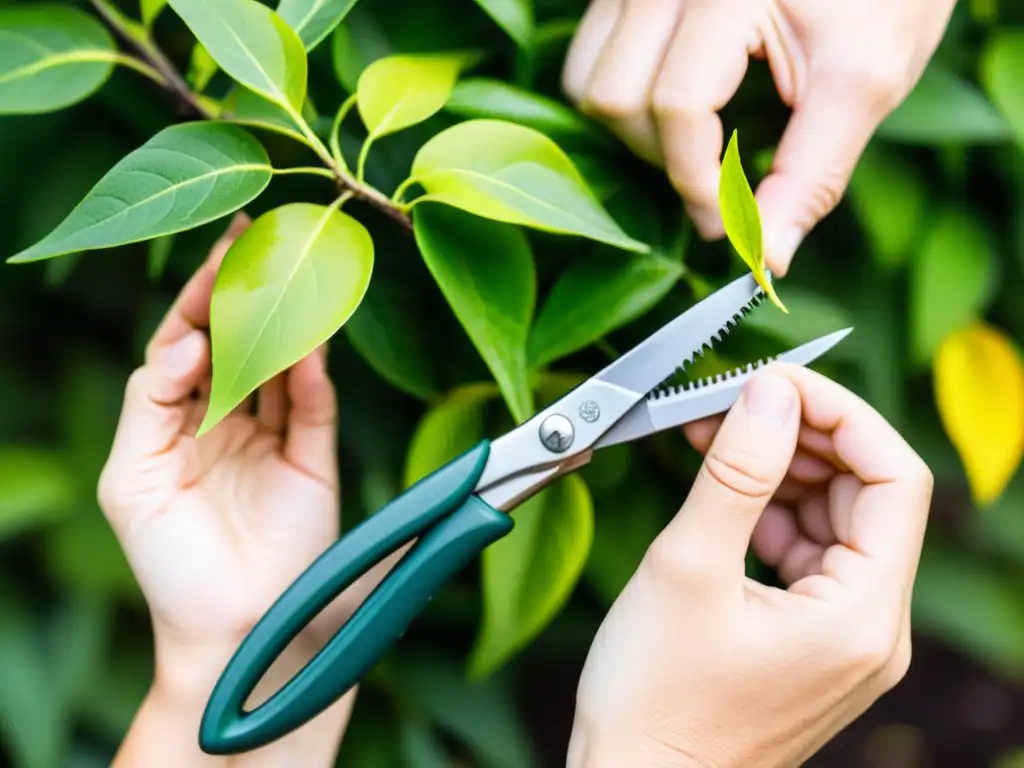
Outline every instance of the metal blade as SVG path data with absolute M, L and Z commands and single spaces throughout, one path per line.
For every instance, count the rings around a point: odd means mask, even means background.
M 744 310 L 763 294 L 755 279 L 747 274 L 718 290 L 677 317 L 597 374 L 593 378 L 633 392 L 640 399 L 664 381 L 685 362 L 689 362 L 713 340 L 720 340 L 720 334 L 738 322 Z
M 668 390 L 657 390 L 638 404 L 593 445 L 595 449 L 643 438 L 654 433 L 726 411 L 734 404 L 745 384 L 754 372 L 774 360 L 800 365 L 807 365 L 835 346 L 854 329 L 848 328 L 814 340 L 778 356 L 711 378 Z

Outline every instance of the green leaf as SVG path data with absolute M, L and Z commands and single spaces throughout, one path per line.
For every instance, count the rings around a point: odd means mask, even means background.
M 148 259 L 148 270 L 150 280 L 154 282 L 158 280 L 162 277 L 164 270 L 172 252 L 174 243 L 174 235 L 168 235 L 153 239 L 150 241 L 147 255 Z
M 1021 91 L 1020 82 L 1021 73 L 1024 69 L 1024 32 L 1017 30 L 1001 30 L 990 37 L 979 63 L 981 80 L 986 91 L 1008 123 L 1019 145 L 1024 149 L 1024 95 Z
M 74 7 L 48 3 L 0 8 L 0 115 L 35 114 L 60 110 L 82 101 L 97 91 L 111 75 L 117 55 L 114 40 L 103 25 L 92 16 Z
M 247 87 L 295 114 L 299 113 L 305 100 L 307 81 L 307 61 L 304 47 L 299 37 L 277 13 L 256 0 L 218 0 L 213 3 L 203 0 L 168 0 L 169 4 L 185 23 L 221 68 L 230 76 Z
M 408 488 L 472 447 L 484 437 L 484 406 L 500 394 L 492 383 L 478 383 L 464 386 L 454 390 L 426 413 L 418 425 L 412 437 L 404 468 L 404 486 Z
M 53 680 L 52 684 L 66 710 L 72 710 L 87 699 L 90 688 L 100 684 L 104 658 L 109 649 L 113 618 L 110 601 L 103 596 L 73 590 L 55 609 L 48 630 L 50 665 Z
M 526 726 L 517 710 L 512 692 L 496 680 L 468 684 L 459 668 L 439 656 L 419 655 L 401 658 L 396 665 L 396 678 L 401 681 L 402 690 L 416 707 L 425 713 L 435 724 L 468 747 L 476 758 L 475 764 L 485 768 L 515 768 L 537 765 L 539 761 Z M 420 763 L 408 763 L 418 767 Z
M 419 399 L 428 400 L 436 395 L 439 377 L 438 362 L 431 352 L 429 318 L 420 309 L 417 289 L 388 280 L 387 274 L 377 274 L 372 281 L 360 306 L 345 325 L 346 336 L 362 357 L 382 376 L 395 387 Z
M 9 263 L 24 263 L 81 251 L 113 247 L 188 230 L 218 219 L 239 209 L 259 195 L 269 183 L 273 170 L 262 144 L 242 129 L 232 125 L 198 122 L 169 126 L 116 164 L 56 228 L 40 241 L 9 259 Z
M 167 0 L 140 0 L 140 7 L 142 19 L 146 27 L 152 27 L 158 17 L 167 5 Z
M 435 205 L 417 208 L 414 218 L 415 237 L 426 264 L 452 309 L 492 373 L 513 416 L 520 423 L 532 414 L 532 396 L 527 375 L 526 344 L 536 299 L 536 275 L 529 243 L 522 230 L 509 225 L 483 220 L 449 208 Z
M 348 93 L 356 93 L 359 76 L 372 62 L 395 53 L 394 47 L 384 30 L 367 14 L 361 14 L 357 11 L 335 30 L 331 43 L 332 61 L 334 72 L 343 88 Z
M 454 86 L 464 62 L 464 56 L 445 54 L 420 54 L 416 55 L 395 55 L 376 60 L 364 69 L 359 78 L 357 88 L 357 108 L 372 140 L 424 121 L 442 109 Z
M 219 69 L 217 63 L 210 55 L 206 48 L 200 43 L 196 43 L 193 47 L 190 59 L 189 68 L 187 79 L 194 91 L 201 93 L 205 90 L 210 81 Z
M 99 508 L 93 503 L 76 514 L 60 522 L 49 530 L 44 541 L 43 557 L 52 578 L 65 589 L 73 588 L 87 594 L 122 598 L 134 604 L 142 603 L 142 595 L 122 548 Z
M 934 62 L 925 71 L 922 77 L 911 93 L 882 123 L 876 133 L 879 138 L 899 143 L 929 145 L 955 145 L 1000 143 L 1013 138 L 1010 126 L 976 86 Z
M 682 265 L 655 253 L 624 260 L 593 254 L 576 260 L 560 277 L 553 287 L 537 319 L 530 336 L 528 357 L 531 367 L 538 368 L 582 349 L 641 316 L 665 296 L 684 273 Z
M 338 26 L 358 0 L 280 0 L 277 12 L 298 34 L 307 51 L 311 51 Z
M 957 207 L 949 206 L 939 214 L 926 230 L 923 241 L 910 266 L 909 324 L 912 359 L 920 365 L 929 363 L 942 340 L 951 332 L 961 329 L 983 313 L 995 287 L 997 256 L 983 222 Z
M 574 589 L 589 555 L 594 526 L 592 502 L 586 484 L 577 475 L 568 475 L 516 508 L 513 532 L 484 550 L 483 557 L 484 618 L 470 660 L 470 674 L 477 678 L 489 676 L 545 628 L 559 611 Z
M 742 167 L 738 147 L 738 132 L 734 130 L 723 159 L 719 191 L 719 204 L 726 235 L 735 249 L 750 269 L 758 283 L 772 301 L 784 312 L 788 311 L 778 298 L 765 272 L 761 221 L 757 203 Z
M 873 142 L 863 154 L 852 176 L 849 187 L 849 195 L 852 206 L 872 246 L 872 255 L 879 264 L 886 268 L 895 268 L 903 265 L 909 257 L 916 240 L 922 230 L 922 221 L 928 205 L 929 190 L 925 181 L 912 163 L 902 154 L 891 151 Z
M 400 724 L 400 747 L 405 764 L 419 768 L 448 768 L 452 762 L 443 743 L 424 718 L 405 718 Z
M 534 23 L 533 0 L 476 0 L 477 4 L 499 25 L 520 48 L 526 49 L 531 46 L 534 30 Z
M 503 120 L 530 127 L 547 134 L 562 134 L 579 137 L 590 137 L 595 135 L 595 130 L 587 120 L 574 110 L 555 100 L 493 78 L 478 77 L 464 79 L 457 83 L 445 106 L 446 111 L 464 118 L 491 118 Z
M 601 599 L 609 606 L 616 600 L 641 563 L 648 549 L 664 525 L 664 512 L 672 507 L 666 507 L 656 482 L 639 482 L 609 497 L 605 503 L 599 504 L 595 518 L 595 531 L 593 545 L 585 568 L 585 579 Z
M 0 540 L 14 535 L 34 525 L 44 524 L 68 513 L 76 498 L 76 486 L 74 474 L 70 469 L 64 456 L 54 452 L 33 447 L 0 447 Z
M 568 156 L 550 139 L 534 129 L 502 121 L 482 119 L 463 122 L 437 134 L 421 147 L 413 161 L 412 176 L 428 193 L 413 201 L 413 205 L 430 200 L 465 210 L 478 216 L 556 233 L 580 235 L 630 251 L 646 253 L 650 248 L 628 236 L 601 206 Z
M 225 121 L 276 132 L 303 143 L 308 141 L 295 118 L 279 106 L 243 86 L 239 85 L 232 88 L 224 100 L 223 105 L 226 112 L 222 117 Z
M 295 202 L 272 210 L 259 217 L 231 246 L 218 273 L 211 300 L 212 384 L 209 408 L 197 436 L 210 430 L 259 386 L 315 350 L 341 328 L 360 303 L 370 281 L 374 258 L 373 240 L 360 222 L 332 207 Z

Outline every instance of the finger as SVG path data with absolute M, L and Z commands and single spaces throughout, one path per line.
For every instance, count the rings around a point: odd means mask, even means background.
M 154 354 L 151 361 L 137 370 L 129 379 L 111 453 L 118 461 L 142 459 L 158 455 L 169 449 L 177 439 L 195 407 L 191 395 L 202 378 L 208 374 L 210 365 L 208 338 L 200 331 L 195 330 L 161 349 L 159 355 Z
M 745 557 L 755 525 L 782 481 L 795 450 L 800 418 L 799 400 L 796 388 L 787 380 L 766 369 L 752 377 L 727 415 L 710 448 L 682 509 L 659 537 L 656 547 L 681 565 L 682 571 L 698 591 L 709 592 L 715 587 L 742 591 Z
M 595 65 L 606 43 L 613 34 L 624 0 L 593 0 L 582 17 L 568 50 L 562 76 L 562 86 L 568 98 L 578 106 L 583 102 L 587 85 Z
M 799 537 L 799 530 L 791 509 L 774 502 L 767 505 L 756 525 L 751 540 L 751 548 L 761 561 L 771 567 L 776 567 L 781 563 L 783 558 Z
M 803 99 L 797 103 L 777 150 L 770 173 L 761 183 L 756 192 L 763 224 L 766 263 L 776 276 L 785 276 L 797 248 L 808 232 L 836 206 L 843 195 L 857 161 L 885 113 L 864 88 L 838 77 L 820 74 L 810 84 Z
M 311 476 L 332 487 L 336 485 L 337 468 L 336 459 L 336 426 L 337 408 L 334 388 L 326 371 L 326 356 L 323 352 L 317 351 L 308 355 L 292 367 L 287 378 L 287 389 L 289 404 L 283 453 L 285 460 Z
M 854 502 L 864 486 L 862 482 L 854 476 L 849 474 L 844 474 L 836 477 L 830 484 L 828 490 L 830 526 L 835 534 L 837 541 L 850 547 L 853 543 L 853 521 L 852 517 Z
M 602 50 L 588 80 L 581 108 L 603 120 L 636 154 L 656 165 L 661 165 L 663 161 L 657 130 L 649 106 L 654 83 L 678 21 L 683 3 L 678 0 L 625 0 L 615 30 Z
M 777 569 L 780 580 L 787 585 L 791 585 L 803 579 L 820 574 L 822 569 L 822 559 L 825 551 L 825 547 L 804 537 L 798 537 L 791 547 L 785 554 Z
M 286 423 L 288 406 L 287 377 L 290 373 L 286 371 L 275 376 L 265 383 L 259 389 L 257 399 L 257 420 L 268 430 L 274 432 L 283 431 Z
M 802 533 L 807 539 L 824 547 L 828 547 L 837 542 L 837 538 L 832 526 L 830 514 L 830 495 L 826 492 L 817 492 L 809 495 L 797 508 L 797 522 Z
M 687 212 L 701 236 L 707 239 L 720 238 L 724 233 L 718 203 L 718 187 L 723 147 L 723 129 L 718 113 L 736 93 L 747 70 L 749 49 L 758 47 L 752 36 L 753 25 L 746 19 L 736 18 L 736 4 L 728 3 L 692 2 L 684 4 L 682 15 L 652 92 L 652 106 L 668 173 L 673 185 L 685 201 Z
M 184 287 L 151 339 L 146 349 L 146 361 L 154 359 L 166 348 L 192 331 L 206 328 L 209 324 L 210 300 L 218 269 L 232 243 L 251 223 L 245 213 L 239 212 L 234 217 L 225 233 L 215 244 L 204 262 Z

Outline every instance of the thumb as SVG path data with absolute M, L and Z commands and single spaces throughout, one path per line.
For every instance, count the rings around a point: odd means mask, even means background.
M 884 113 L 863 88 L 855 88 L 839 79 L 820 77 L 796 106 L 778 147 L 770 173 L 760 184 L 756 194 L 764 229 L 765 256 L 767 265 L 778 278 L 785 275 L 802 240 L 838 204 L 844 193 L 855 166 Z
M 784 478 L 796 449 L 801 411 L 798 391 L 790 381 L 768 369 L 751 378 L 726 417 L 709 449 L 697 478 L 681 510 L 659 537 L 657 547 L 673 565 L 673 570 L 699 592 L 707 592 L 709 587 L 730 589 L 742 585 L 745 573 L 745 557 L 754 528 L 762 512 Z
M 195 404 L 190 396 L 209 370 L 209 348 L 206 335 L 198 330 L 193 330 L 151 356 L 149 362 L 135 371 L 128 380 L 123 406 L 111 454 L 121 462 L 143 459 L 163 453 L 177 440 Z

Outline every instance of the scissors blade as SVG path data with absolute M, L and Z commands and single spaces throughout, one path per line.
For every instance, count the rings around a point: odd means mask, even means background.
M 595 449 L 643 438 L 651 434 L 723 412 L 734 404 L 745 384 L 754 372 L 773 360 L 800 365 L 807 365 L 834 347 L 854 329 L 848 328 L 813 340 L 780 355 L 723 374 L 669 390 L 657 390 L 638 404 L 593 444 Z
M 753 277 L 748 274 L 735 280 L 691 307 L 591 378 L 631 391 L 640 399 L 659 385 L 713 341 L 720 340 L 721 334 L 737 323 L 745 311 L 764 294 Z

